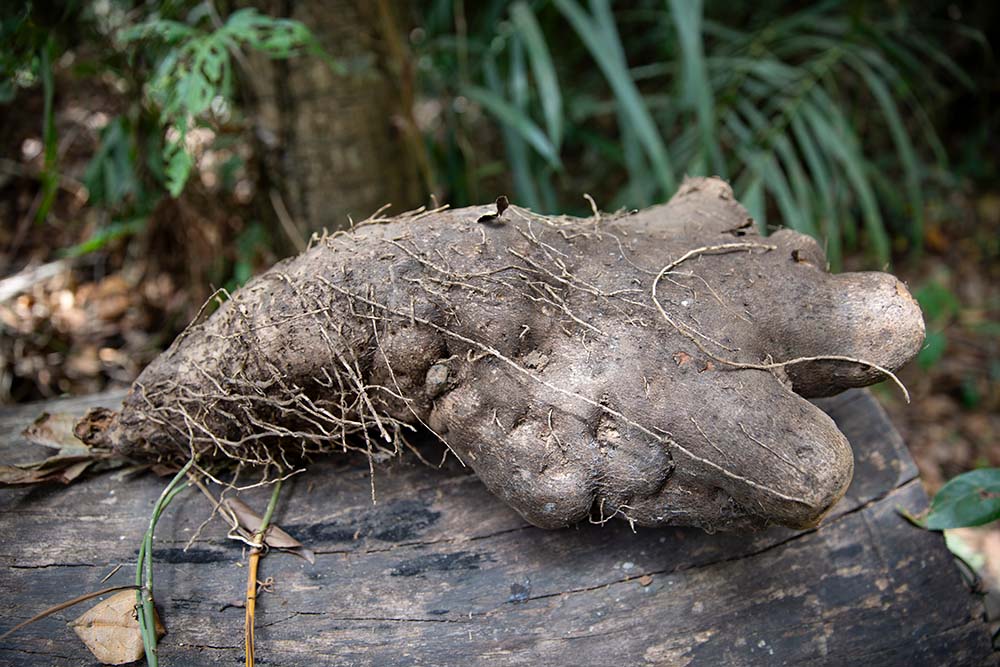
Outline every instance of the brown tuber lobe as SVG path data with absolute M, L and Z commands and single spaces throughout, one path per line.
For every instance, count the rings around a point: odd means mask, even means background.
M 418 426 L 430 428 L 500 497 L 536 526 L 551 527 L 620 516 L 641 525 L 690 525 L 713 529 L 753 529 L 773 522 L 796 527 L 813 526 L 845 492 L 853 473 L 850 446 L 829 417 L 804 399 L 879 381 L 917 353 L 925 335 L 920 310 L 901 282 L 880 272 L 830 275 L 816 241 L 787 229 L 762 239 L 727 184 L 717 179 L 688 179 L 671 202 L 630 215 L 584 219 L 545 218 L 511 206 L 500 225 L 479 223 L 494 207 L 427 212 L 367 223 L 319 241 L 301 256 L 282 262 L 241 289 L 205 322 L 194 325 L 140 375 L 111 426 L 81 430 L 133 457 L 225 457 L 264 465 L 303 453 L 360 449 L 377 458 Z M 777 365 L 797 357 L 842 357 Z

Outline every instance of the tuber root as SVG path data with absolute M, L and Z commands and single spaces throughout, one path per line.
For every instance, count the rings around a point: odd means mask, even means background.
M 430 430 L 497 495 L 537 526 L 555 529 L 589 517 L 601 521 L 618 516 L 640 525 L 691 525 L 709 529 L 746 530 L 774 523 L 795 527 L 814 526 L 843 495 L 851 479 L 853 459 L 848 443 L 829 417 L 807 400 L 880 381 L 919 352 L 925 332 L 920 309 L 903 284 L 884 273 L 828 274 L 823 252 L 813 239 L 786 229 L 763 238 L 725 181 L 689 178 L 669 203 L 638 212 L 581 219 L 541 216 L 516 207 L 421 211 L 390 219 L 369 219 L 347 232 L 316 238 L 305 253 L 274 266 L 235 293 L 204 321 L 193 324 L 135 381 L 120 412 L 78 432 L 136 458 L 220 458 L 261 465 L 337 450 L 362 449 L 372 460 L 394 453 L 414 430 Z

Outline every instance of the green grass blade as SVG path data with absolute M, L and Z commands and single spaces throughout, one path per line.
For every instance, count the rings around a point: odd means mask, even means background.
M 817 208 L 820 218 L 820 226 L 824 237 L 827 257 L 834 270 L 839 270 L 842 263 L 842 237 L 833 189 L 833 176 L 814 138 L 810 133 L 800 115 L 796 114 L 790 120 L 790 125 L 797 144 L 804 157 L 817 192 Z
M 905 185 L 908 195 L 911 218 L 909 229 L 911 241 L 918 250 L 922 247 L 924 224 L 924 205 L 921 187 L 921 172 L 915 151 L 908 132 L 904 125 L 896 103 L 883 81 L 862 62 L 855 62 L 861 75 L 880 108 L 896 147 L 899 159 L 903 168 Z
M 897 66 L 887 60 L 881 54 L 870 49 L 861 49 L 858 54 L 863 61 L 868 64 L 875 73 L 891 84 L 892 91 L 897 97 L 901 97 L 914 116 L 923 131 L 923 139 L 932 152 L 938 165 L 946 168 L 948 161 L 947 152 L 921 100 L 914 91 L 910 80 L 906 78 Z M 925 77 L 920 82 L 921 91 L 925 97 L 933 97 L 934 90 L 944 88 L 933 80 Z M 917 69 L 918 76 L 923 73 L 924 69 Z M 914 58 L 914 62 L 920 63 Z
M 762 179 L 764 186 L 774 197 L 782 216 L 784 225 L 801 231 L 808 220 L 807 214 L 800 208 L 792 195 L 785 175 L 778 162 L 770 151 L 761 149 L 755 143 L 752 131 L 734 111 L 726 116 L 725 123 L 739 140 L 736 151 L 739 156 L 748 166 L 751 171 Z
M 766 210 L 763 193 L 763 179 L 758 175 L 754 175 L 747 187 L 741 191 L 739 199 L 755 221 L 761 233 L 766 236 L 768 231 L 767 227 Z
M 630 74 L 616 26 L 609 18 L 611 14 L 607 0 L 592 0 L 592 6 L 600 19 L 591 18 L 574 0 L 554 0 L 558 9 L 569 22 L 598 65 L 615 95 L 626 121 L 634 130 L 651 163 L 664 195 L 672 195 L 676 188 L 676 180 L 663 139 L 647 107 Z
M 40 50 L 39 67 L 43 88 L 43 132 L 44 160 L 41 181 L 42 196 L 36 214 L 35 221 L 40 223 L 46 219 L 58 192 L 59 177 L 58 170 L 58 140 L 54 116 L 54 58 L 56 51 L 54 38 L 50 35 Z
M 742 115 L 749 120 L 755 131 L 757 137 L 762 137 L 763 141 L 759 145 L 747 147 L 751 150 L 769 152 L 773 147 L 787 176 L 787 183 L 777 185 L 783 196 L 792 197 L 793 192 L 794 209 L 798 217 L 788 222 L 791 227 L 816 238 L 820 237 L 813 218 L 811 207 L 813 188 L 802 166 L 794 147 L 782 129 L 785 125 L 780 125 L 768 119 L 749 100 L 738 103 L 737 108 Z M 786 107 L 780 111 L 787 116 L 795 116 L 795 110 Z M 790 181 L 791 191 L 787 190 Z
M 867 166 L 858 148 L 857 137 L 832 100 L 820 89 L 816 89 L 813 96 L 814 103 L 804 104 L 802 108 L 803 117 L 807 122 L 822 147 L 835 158 L 841 166 L 847 179 L 857 196 L 873 254 L 881 265 L 889 263 L 889 241 L 873 189 L 867 175 Z
M 502 123 L 502 130 L 508 158 L 509 168 L 512 174 L 516 191 L 523 204 L 536 211 L 541 210 L 541 201 L 536 188 L 528 147 L 524 139 L 507 125 Z M 511 43 L 510 58 L 509 85 L 514 106 L 523 113 L 527 113 L 528 97 L 528 82 L 522 47 L 519 40 L 515 39 Z M 493 90 L 500 89 L 498 76 L 490 59 L 486 70 L 487 81 Z
M 515 201 L 534 210 L 538 210 L 540 202 L 532 174 L 530 151 L 524 138 L 505 123 L 501 122 L 500 129 L 507 158 L 504 170 L 510 174 L 514 182 Z M 511 64 L 509 78 L 511 96 L 516 107 L 522 112 L 527 102 L 527 75 L 525 71 L 523 53 L 519 43 L 515 39 L 511 49 Z M 492 55 L 483 62 L 483 74 L 487 84 L 491 90 L 503 90 L 503 85 Z
M 701 23 L 702 23 L 703 5 L 702 0 L 669 0 L 670 10 L 674 20 L 681 50 L 684 86 L 694 105 L 701 136 L 702 148 L 714 173 L 726 177 L 726 170 L 716 130 L 714 96 L 710 84 L 704 53 Z
M 630 178 L 625 188 L 611 200 L 615 207 L 644 207 L 650 205 L 655 198 L 653 194 L 657 186 L 655 178 L 651 178 L 651 173 L 642 148 L 641 142 L 633 128 L 629 123 L 624 110 L 619 109 L 618 114 L 619 118 L 620 136 L 625 165 Z
M 521 1 L 514 4 L 510 11 L 511 17 L 519 36 L 527 50 L 528 58 L 537 88 L 549 138 L 557 151 L 561 146 L 563 134 L 563 114 L 562 95 L 552 58 L 541 29 L 534 14 L 526 2 Z
M 557 151 L 547 136 L 527 114 L 513 106 L 499 95 L 482 87 L 474 86 L 464 88 L 463 93 L 469 98 L 479 104 L 501 122 L 519 135 L 547 161 L 554 169 L 561 169 L 561 164 Z
M 926 72 L 926 63 L 928 59 L 936 63 L 953 78 L 969 91 L 975 91 L 976 85 L 972 78 L 944 51 L 928 40 L 920 39 L 920 36 L 907 35 L 901 40 L 900 49 L 906 49 L 912 44 L 912 50 L 917 51 L 917 58 L 922 59 L 925 64 L 924 71 Z

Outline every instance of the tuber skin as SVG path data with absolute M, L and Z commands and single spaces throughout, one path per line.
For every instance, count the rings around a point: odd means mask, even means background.
M 643 526 L 684 525 L 713 530 L 752 530 L 774 523 L 795 527 L 815 526 L 843 495 L 852 477 L 853 459 L 849 444 L 828 416 L 806 400 L 877 382 L 917 354 L 925 334 L 920 309 L 903 284 L 884 273 L 828 274 L 824 254 L 813 239 L 786 229 L 764 238 L 723 180 L 688 178 L 669 203 L 631 214 L 583 219 L 542 217 L 516 207 L 500 213 L 487 206 L 432 211 L 365 223 L 319 240 L 300 256 L 281 262 L 240 289 L 204 322 L 194 324 L 137 378 L 119 413 L 87 434 L 134 458 L 227 458 L 263 465 L 293 457 L 353 448 L 377 458 L 418 427 L 430 429 L 497 495 L 532 523 L 545 529 L 618 516 Z

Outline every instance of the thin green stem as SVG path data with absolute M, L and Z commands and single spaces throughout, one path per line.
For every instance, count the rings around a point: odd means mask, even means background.
M 264 535 L 268 528 L 274 513 L 277 503 L 280 491 L 283 483 L 283 479 L 279 479 L 275 482 L 273 490 L 259 529 L 258 530 L 259 534 Z
M 141 609 L 138 619 L 147 661 L 148 667 L 158 667 L 157 641 L 155 623 L 155 613 L 153 593 L 153 574 L 152 563 L 153 537 L 156 525 L 162 513 L 176 495 L 186 487 L 180 486 L 194 462 L 193 457 L 180 470 L 163 491 L 154 505 L 149 524 L 139 550 L 136 572 L 137 602 Z

